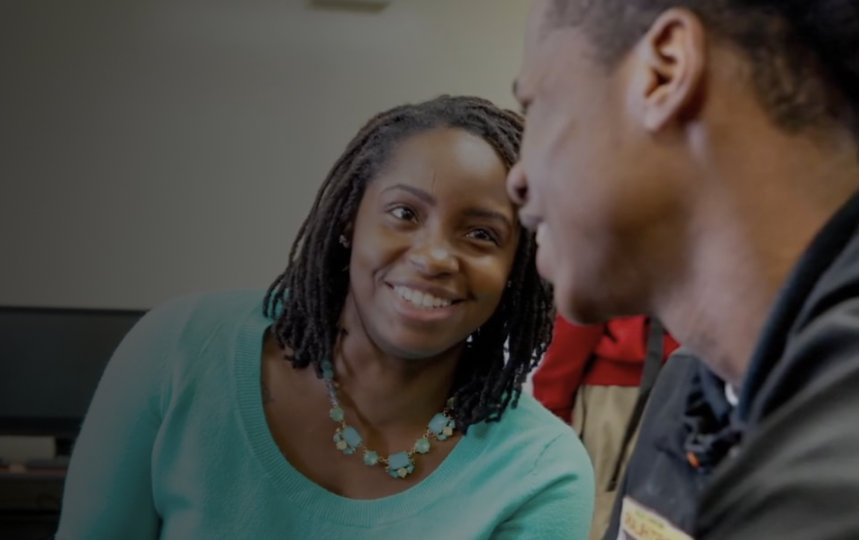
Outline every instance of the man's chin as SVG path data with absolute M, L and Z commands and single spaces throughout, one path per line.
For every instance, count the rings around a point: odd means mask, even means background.
M 612 318 L 594 299 L 589 299 L 577 294 L 573 291 L 565 290 L 561 287 L 555 286 L 555 303 L 559 314 L 566 320 L 575 324 L 582 325 L 590 325 L 603 323 Z
M 544 247 L 538 245 L 536 257 L 536 268 L 539 275 L 554 286 L 555 284 L 554 274 L 551 262 L 551 256 Z

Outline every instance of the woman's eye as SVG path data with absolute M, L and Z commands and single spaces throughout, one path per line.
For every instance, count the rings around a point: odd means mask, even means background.
M 409 221 L 413 221 L 416 217 L 416 213 L 409 208 L 403 206 L 399 206 L 394 208 L 389 212 L 396 218 L 402 220 Z
M 470 231 L 469 236 L 471 238 L 482 241 L 491 242 L 497 245 L 499 244 L 498 237 L 490 231 L 486 229 L 478 228 Z

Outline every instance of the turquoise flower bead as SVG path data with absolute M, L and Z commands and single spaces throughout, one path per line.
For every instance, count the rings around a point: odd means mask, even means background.
M 329 412 L 329 414 L 332 420 L 339 422 L 344 419 L 344 411 L 339 407 L 332 407 Z
M 333 437 L 337 449 L 347 454 L 351 453 L 347 442 L 343 439 L 341 431 L 338 429 L 335 433 Z
M 437 413 L 430 421 L 428 425 L 429 430 L 435 435 L 438 440 L 443 441 L 452 435 L 455 423 L 452 419 L 442 413 Z
M 333 370 L 333 366 L 330 360 L 325 359 L 321 362 L 322 374 L 323 378 L 328 381 L 333 380 L 334 374 Z
M 430 441 L 425 437 L 418 440 L 415 444 L 415 451 L 421 454 L 426 454 L 430 449 Z
M 346 442 L 353 448 L 357 447 L 362 443 L 362 439 L 358 432 L 352 426 L 347 426 L 343 431 L 343 437 Z
M 367 450 L 364 454 L 364 461 L 365 465 L 370 466 L 374 466 L 379 463 L 379 458 L 377 452 Z
M 448 419 L 445 415 L 441 413 L 436 413 L 430 421 L 428 425 L 429 429 L 436 435 L 440 434 L 447 423 Z
M 406 452 L 401 452 L 390 455 L 388 459 L 388 466 L 387 470 L 390 476 L 397 478 L 404 478 L 414 471 L 414 464 L 409 456 Z
M 350 426 L 348 426 L 341 430 L 339 429 L 336 431 L 333 439 L 337 448 L 345 454 L 349 455 L 354 454 L 356 449 L 361 443 L 361 438 L 355 429 Z

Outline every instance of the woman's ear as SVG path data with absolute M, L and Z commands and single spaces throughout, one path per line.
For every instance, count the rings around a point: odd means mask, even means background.
M 351 249 L 353 226 L 351 222 L 347 223 L 340 235 L 339 240 L 340 245 L 346 249 Z

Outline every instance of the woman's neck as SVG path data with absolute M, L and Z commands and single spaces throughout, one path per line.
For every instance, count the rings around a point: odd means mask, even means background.
M 341 402 L 355 413 L 367 429 L 389 432 L 402 430 L 414 435 L 415 429 L 423 429 L 434 414 L 441 411 L 450 395 L 462 347 L 458 345 L 436 356 L 421 359 L 401 358 L 387 353 L 377 346 L 368 334 L 351 302 L 347 300 L 341 319 L 342 332 L 334 351 L 334 377 L 338 384 L 338 391 Z

